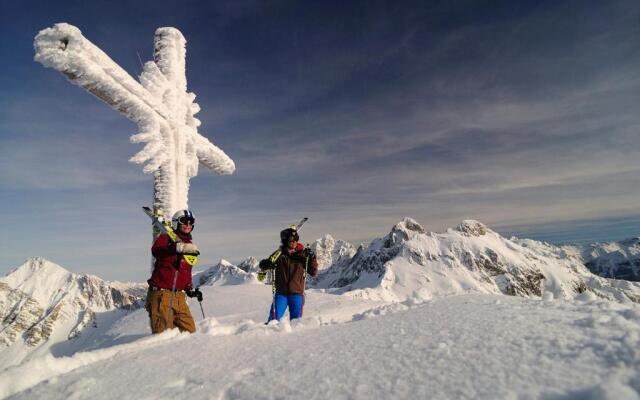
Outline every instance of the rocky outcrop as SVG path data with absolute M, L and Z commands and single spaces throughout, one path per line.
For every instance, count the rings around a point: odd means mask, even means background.
M 334 288 L 347 286 L 358 280 L 362 274 L 372 274 L 381 279 L 386 270 L 385 264 L 397 256 L 400 252 L 403 243 L 418 234 L 424 233 L 424 229 L 414 220 L 410 218 L 406 218 L 401 221 L 392 227 L 390 233 L 383 238 L 374 240 L 368 247 L 360 246 L 356 251 L 352 258 L 333 265 L 318 277 L 316 286 Z
M 336 240 L 331 235 L 327 234 L 310 245 L 311 250 L 315 253 L 317 258 L 319 272 L 327 269 L 333 265 L 346 263 L 355 255 L 356 251 L 355 247 L 349 243 L 341 240 Z
M 248 273 L 255 273 L 259 272 L 259 261 L 254 257 L 248 257 L 248 258 L 244 260 L 237 265 L 238 268 Z

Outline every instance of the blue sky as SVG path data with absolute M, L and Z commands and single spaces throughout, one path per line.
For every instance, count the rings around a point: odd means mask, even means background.
M 633 1 L 544 1 L 358 2 L 232 1 L 226 2 L 174 1 L 13 2 L 0 0 L 0 54 L 4 71 L 0 76 L 0 198 L 6 228 L 0 234 L 0 274 L 20 265 L 27 257 L 42 255 L 73 271 L 92 273 L 105 278 L 142 281 L 148 272 L 150 229 L 140 206 L 151 203 L 152 178 L 127 161 L 140 147 L 127 141 L 136 131 L 135 125 L 55 72 L 33 61 L 33 38 L 39 31 L 61 21 L 71 23 L 135 78 L 141 71 L 140 63 L 152 58 L 154 30 L 162 26 L 177 26 L 187 39 L 187 74 L 189 89 L 198 95 L 202 132 L 235 160 L 238 169 L 233 176 L 217 177 L 203 169 L 191 182 L 190 205 L 197 218 L 195 240 L 202 249 L 204 264 L 268 254 L 277 243 L 279 230 L 307 215 L 311 218 L 301 237 L 309 242 L 326 233 L 358 244 L 384 234 L 403 216 L 412 216 L 430 230 L 439 231 L 472 217 L 499 231 L 558 241 L 612 240 L 640 234 L 640 3 Z

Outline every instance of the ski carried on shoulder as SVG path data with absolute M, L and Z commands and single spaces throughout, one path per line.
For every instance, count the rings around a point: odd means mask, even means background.
M 281 254 L 281 250 L 280 248 L 277 250 L 269 256 L 269 260 L 273 263 L 275 263 L 275 262 Z M 304 224 L 309 219 L 308 217 L 304 217 L 297 225 L 291 225 L 291 227 L 290 228 L 295 230 L 298 231 Z
M 150 207 L 142 206 L 143 212 L 151 218 L 153 227 L 155 232 L 167 234 L 171 241 L 175 243 L 182 242 L 178 236 L 173 229 L 171 225 L 170 221 L 167 221 L 163 214 L 162 210 L 158 209 L 155 214 Z M 192 266 L 197 264 L 198 260 L 198 254 L 183 254 L 184 259 L 188 264 Z
M 274 284 L 273 274 L 273 270 L 266 272 L 262 272 L 258 273 L 258 280 L 267 284 Z M 275 264 L 276 260 L 279 258 L 282 253 L 281 247 L 276 250 L 276 251 L 271 254 L 268 258 L 271 263 Z M 291 225 L 290 228 L 298 231 L 309 219 L 308 217 L 304 217 L 297 225 Z

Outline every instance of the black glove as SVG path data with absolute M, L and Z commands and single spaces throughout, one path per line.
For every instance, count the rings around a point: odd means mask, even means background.
M 274 269 L 275 267 L 275 265 L 268 259 L 262 259 L 259 264 L 259 268 L 262 270 L 270 269 Z
M 316 253 L 310 248 L 309 247 L 305 248 L 305 255 L 310 258 L 314 258 L 316 257 Z
M 196 297 L 199 303 L 203 301 L 203 295 L 199 288 L 194 288 L 196 289 L 189 289 L 185 291 L 186 295 L 191 298 Z

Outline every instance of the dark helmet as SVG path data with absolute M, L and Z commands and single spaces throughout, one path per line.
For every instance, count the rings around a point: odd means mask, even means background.
M 299 241 L 299 235 L 296 229 L 294 228 L 288 228 L 281 231 L 280 234 L 281 244 L 286 245 L 291 240 Z

